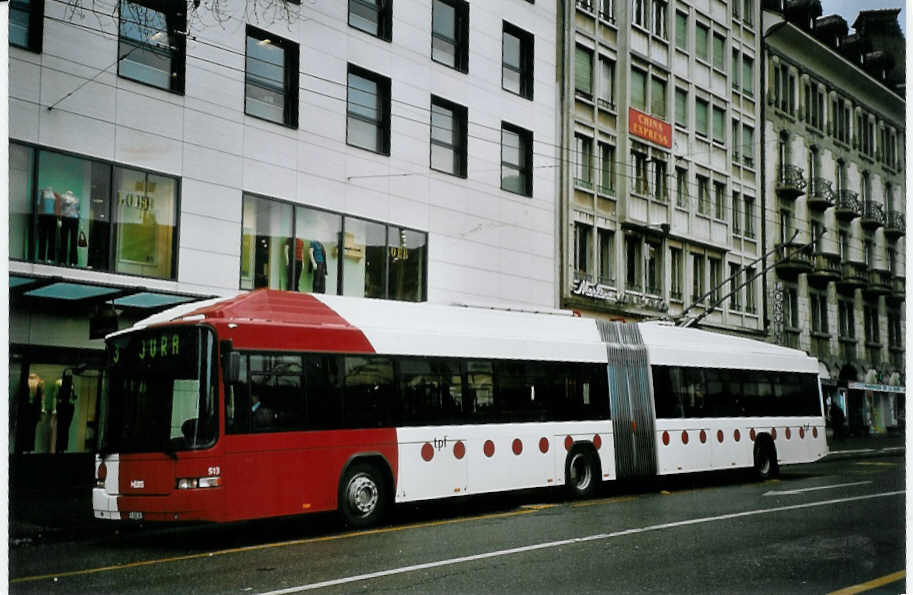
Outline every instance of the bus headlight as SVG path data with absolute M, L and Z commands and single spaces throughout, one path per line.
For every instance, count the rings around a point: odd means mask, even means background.
M 211 477 L 191 478 L 179 478 L 177 481 L 177 490 L 186 489 L 207 488 L 220 487 L 222 484 L 221 477 L 209 476 Z

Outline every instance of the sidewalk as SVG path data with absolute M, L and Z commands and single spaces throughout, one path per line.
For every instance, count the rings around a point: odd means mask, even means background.
M 850 457 L 887 456 L 905 453 L 905 435 L 896 433 L 873 435 L 862 437 L 846 437 L 839 440 L 830 439 L 828 444 L 829 452 L 825 460 L 832 460 Z

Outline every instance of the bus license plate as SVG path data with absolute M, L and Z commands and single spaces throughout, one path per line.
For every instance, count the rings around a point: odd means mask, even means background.
M 143 518 L 143 513 L 141 512 L 129 512 L 128 515 L 128 519 L 131 520 L 142 520 Z

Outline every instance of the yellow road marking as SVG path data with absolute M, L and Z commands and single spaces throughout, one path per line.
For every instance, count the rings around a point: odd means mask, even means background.
M 903 570 L 863 583 L 851 586 L 831 592 L 827 595 L 851 595 L 869 590 L 901 580 L 905 577 L 905 571 Z
M 542 510 L 552 508 L 558 505 L 554 504 L 531 504 L 529 505 L 525 505 L 520 508 L 530 510 Z
M 897 466 L 897 463 L 891 462 L 864 461 L 855 463 L 858 465 L 879 466 Z
M 411 524 L 407 525 L 344 533 L 335 535 L 248 546 L 208 552 L 115 565 L 79 570 L 15 578 L 9 580 L 10 584 L 36 581 L 46 579 L 85 575 L 191 560 L 290 546 L 326 542 L 364 536 L 390 533 L 473 521 L 503 518 L 535 513 L 539 508 L 531 508 L 522 510 L 463 518 Z
M 620 497 L 616 497 L 597 500 L 574 503 L 571 507 L 584 507 L 588 506 L 606 504 L 629 501 L 634 500 L 638 497 L 635 496 L 624 496 Z

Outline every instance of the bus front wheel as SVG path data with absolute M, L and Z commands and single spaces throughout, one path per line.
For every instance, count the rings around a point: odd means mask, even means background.
M 385 511 L 387 496 L 385 492 L 385 483 L 382 475 L 373 465 L 362 463 L 354 463 L 346 472 L 340 485 L 339 508 L 342 518 L 348 526 L 359 528 L 373 526 L 381 520 Z
M 599 479 L 599 472 L 598 460 L 590 449 L 579 447 L 570 452 L 566 461 L 566 475 L 565 482 L 570 494 L 574 498 L 589 498 L 595 493 Z

